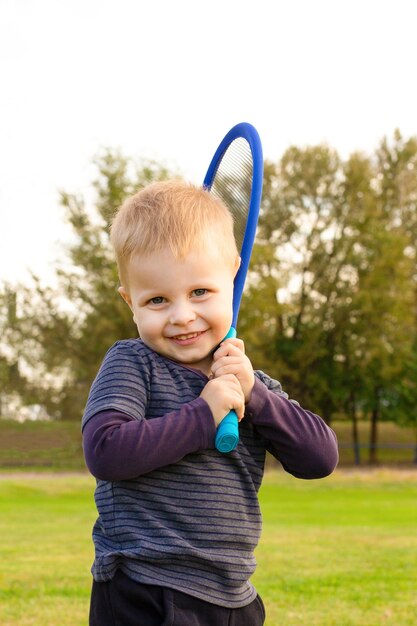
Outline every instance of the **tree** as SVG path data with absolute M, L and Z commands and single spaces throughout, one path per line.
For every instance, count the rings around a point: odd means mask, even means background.
M 334 358 L 333 321 L 334 297 L 330 287 L 339 279 L 343 237 L 343 224 L 341 219 L 344 207 L 340 157 L 325 145 L 303 149 L 293 147 L 286 152 L 278 165 L 266 164 L 266 201 L 262 208 L 259 243 L 262 252 L 256 252 L 254 270 L 256 277 L 248 293 L 251 300 L 257 290 L 256 304 L 264 312 L 263 301 L 268 302 L 267 309 L 260 317 L 266 317 L 261 333 L 266 340 L 263 350 L 274 373 L 291 393 L 306 405 L 320 411 L 329 423 L 338 404 L 334 386 L 335 365 Z
M 138 335 L 129 310 L 117 294 L 118 282 L 117 270 L 109 242 L 109 226 L 113 215 L 125 197 L 153 180 L 167 178 L 169 173 L 166 168 L 150 161 L 144 161 L 136 168 L 131 161 L 106 149 L 96 160 L 98 176 L 94 184 L 97 199 L 94 208 L 88 208 L 84 199 L 65 192 L 61 193 L 61 202 L 73 234 L 72 239 L 66 250 L 65 265 L 62 261 L 56 272 L 58 288 L 43 285 L 39 277 L 33 276 L 30 287 L 19 286 L 17 292 L 17 312 L 14 328 L 10 330 L 9 348 L 13 362 L 19 362 L 19 367 L 30 373 L 31 402 L 36 401 L 43 405 L 52 417 L 66 419 L 80 419 L 90 386 L 94 378 L 106 349 L 119 339 Z M 28 402 L 28 397 L 22 394 L 23 401 Z
M 344 161 L 329 146 L 290 147 L 278 163 L 265 162 L 264 189 L 258 235 L 239 319 L 239 334 L 244 338 L 255 367 L 263 369 L 280 380 L 290 395 L 321 415 L 330 423 L 333 418 L 346 415 L 350 417 L 359 461 L 358 418 L 370 416 L 372 426 L 370 436 L 371 460 L 375 462 L 379 419 L 395 419 L 408 424 L 416 422 L 417 273 L 417 139 L 404 140 L 398 132 L 391 141 L 383 140 L 374 155 L 354 154 Z M 3 313 L 4 344 L 0 349 L 0 369 L 4 382 L 14 366 L 19 375 L 19 392 L 24 402 L 37 402 L 47 407 L 51 416 L 80 418 L 89 387 L 106 350 L 115 340 L 137 334 L 128 309 L 117 295 L 118 279 L 108 237 L 110 219 L 126 195 L 153 180 L 169 177 L 168 169 L 146 161 L 138 167 L 120 155 L 105 150 L 97 159 L 96 202 L 93 208 L 87 207 L 84 199 L 62 192 L 61 199 L 73 236 L 66 255 L 67 264 L 57 268 L 58 289 L 46 288 L 36 276 L 30 287 L 11 289 L 17 293 L 17 311 L 11 324 L 8 314 Z
M 396 379 L 390 394 L 390 401 L 383 403 L 381 413 L 385 417 L 393 406 L 399 423 L 415 427 L 417 437 L 417 292 L 417 138 L 404 139 L 399 131 L 396 131 L 392 140 L 384 139 L 377 152 L 378 177 L 380 197 L 385 209 L 390 231 L 401 231 L 404 241 L 403 253 L 408 262 L 408 273 L 407 290 L 403 290 L 401 301 L 407 306 L 409 316 L 413 319 L 404 329 L 407 335 L 405 342 L 409 349 L 403 360 L 401 372 Z M 415 459 L 417 463 L 417 446 Z
M 267 163 L 265 174 L 265 189 L 257 248 L 254 255 L 254 268 L 244 307 L 240 326 L 260 367 L 265 364 L 303 404 L 319 411 L 329 423 L 334 414 L 347 413 L 352 419 L 354 438 L 359 449 L 357 421 L 359 415 L 371 417 L 371 460 L 376 461 L 377 421 L 387 415 L 396 418 L 389 401 L 404 364 L 412 353 L 413 315 L 415 253 L 410 253 L 410 241 L 398 200 L 390 190 L 401 183 L 404 190 L 404 172 L 414 171 L 409 164 L 415 159 L 413 141 L 398 146 L 398 136 L 395 141 L 396 160 L 381 150 L 372 158 L 358 153 L 343 162 L 336 153 L 325 146 L 289 149 L 277 165 Z M 403 163 L 394 176 L 391 168 L 398 162 Z M 404 205 L 410 210 L 410 192 Z M 415 189 L 408 179 L 406 189 Z

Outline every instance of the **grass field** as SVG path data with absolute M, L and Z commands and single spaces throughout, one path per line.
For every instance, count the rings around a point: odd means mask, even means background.
M 415 626 L 417 611 L 415 584 L 417 569 L 417 472 L 406 470 L 349 471 L 337 470 L 332 477 L 319 481 L 298 481 L 280 471 L 268 472 L 260 496 L 264 519 L 263 539 L 257 551 L 258 567 L 254 582 L 265 601 L 268 616 L 265 626 L 378 626 L 388 624 L 395 626 Z M 90 536 L 95 515 L 92 478 L 85 474 L 3 474 L 0 478 L 0 620 L 2 626 L 86 626 L 91 581 L 90 570 L 93 554 Z

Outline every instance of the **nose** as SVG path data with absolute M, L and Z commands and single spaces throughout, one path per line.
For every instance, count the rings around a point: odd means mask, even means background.
M 182 300 L 174 303 L 171 307 L 169 319 L 170 324 L 175 325 L 185 326 L 196 319 L 196 314 L 194 310 L 190 301 L 186 300 Z

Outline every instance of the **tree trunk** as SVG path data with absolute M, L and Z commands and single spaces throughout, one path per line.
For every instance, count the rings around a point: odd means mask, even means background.
M 360 456 L 360 443 L 358 427 L 358 423 L 356 411 L 354 407 L 352 415 L 352 434 L 353 438 L 354 458 L 355 465 L 360 465 L 361 461 Z
M 417 428 L 416 430 L 416 440 L 414 450 L 414 458 L 413 460 L 414 464 L 417 464 Z
M 352 389 L 349 396 L 349 412 L 351 417 L 352 423 L 352 438 L 354 454 L 354 461 L 355 465 L 360 465 L 361 461 L 360 456 L 360 442 L 358 426 L 358 421 L 356 409 L 355 395 Z
M 378 461 L 378 452 L 377 448 L 378 438 L 378 432 L 379 410 L 379 392 L 380 391 L 376 390 L 375 397 L 375 403 L 371 415 L 370 443 L 369 452 L 369 460 L 370 464 L 376 464 Z
M 321 416 L 328 426 L 331 426 L 332 414 L 331 404 L 331 400 L 329 398 L 327 403 L 327 401 L 326 401 L 323 408 L 321 412 Z

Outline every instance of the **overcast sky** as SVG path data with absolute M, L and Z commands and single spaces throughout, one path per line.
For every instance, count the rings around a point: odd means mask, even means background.
M 120 148 L 126 156 L 154 158 L 179 170 L 189 181 L 202 182 L 209 160 L 223 135 L 237 122 L 248 121 L 258 128 L 266 158 L 278 160 L 287 146 L 326 142 L 345 156 L 357 149 L 371 152 L 382 138 L 399 128 L 405 136 L 417 135 L 416 37 L 417 3 L 411 0 L 212 0 L 206 3 L 191 0 L 0 0 L 0 280 L 26 280 L 28 267 L 51 281 L 55 260 L 63 255 L 59 244 L 68 236 L 59 202 L 59 190 L 88 195 L 95 172 L 91 161 L 102 147 Z

